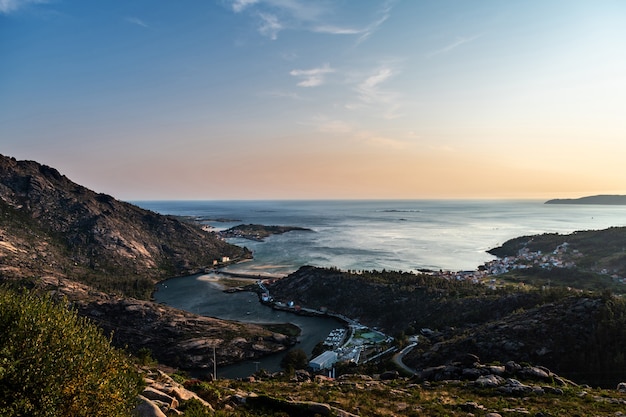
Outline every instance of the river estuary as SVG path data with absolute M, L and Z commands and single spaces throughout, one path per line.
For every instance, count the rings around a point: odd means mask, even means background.
M 228 320 L 255 323 L 292 323 L 301 328 L 302 332 L 299 338 L 300 343 L 293 347 L 303 349 L 309 356 L 316 344 L 324 340 L 331 330 L 342 327 L 342 323 L 331 318 L 300 316 L 289 312 L 277 311 L 260 303 L 255 293 L 247 292 L 225 293 L 215 281 L 215 275 L 196 275 L 185 277 L 174 278 L 158 284 L 155 296 L 155 301 L 197 314 Z M 217 373 L 220 378 L 235 378 L 249 376 L 258 369 L 264 369 L 271 372 L 280 370 L 280 362 L 285 353 L 279 353 L 262 358 L 255 361 L 246 361 L 236 364 L 218 368 Z

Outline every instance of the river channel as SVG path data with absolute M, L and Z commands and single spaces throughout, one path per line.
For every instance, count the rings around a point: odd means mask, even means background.
M 331 318 L 302 316 L 288 312 L 275 310 L 260 303 L 257 294 L 250 292 L 225 293 L 215 280 L 215 275 L 207 274 L 173 278 L 159 284 L 155 293 L 155 301 L 200 315 L 230 320 L 253 323 L 291 323 L 297 325 L 302 332 L 299 338 L 300 343 L 293 347 L 303 349 L 309 356 L 316 344 L 324 340 L 331 330 L 344 326 L 338 321 Z M 285 353 L 279 353 L 252 361 L 246 361 L 236 364 L 223 367 L 217 369 L 218 378 L 237 378 L 252 375 L 256 370 L 263 369 L 272 372 L 280 370 L 280 362 Z

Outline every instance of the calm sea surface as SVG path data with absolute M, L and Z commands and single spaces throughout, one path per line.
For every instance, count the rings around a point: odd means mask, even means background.
M 472 270 L 494 258 L 485 251 L 518 236 L 546 233 L 564 233 L 626 225 L 626 206 L 572 205 L 546 205 L 541 201 L 427 201 L 141 201 L 134 204 L 162 214 L 196 217 L 206 224 L 220 230 L 244 223 L 306 227 L 312 231 L 295 231 L 273 236 L 261 242 L 230 238 L 231 243 L 247 247 L 253 251 L 254 260 L 229 267 L 231 271 L 265 274 L 288 274 L 303 265 L 330 266 L 352 270 L 391 270 L 414 271 L 419 269 Z M 303 330 L 301 347 L 309 354 L 314 345 L 325 338 L 329 331 L 339 325 L 331 319 L 301 317 L 287 313 L 279 313 L 258 303 L 255 295 L 249 293 L 225 294 L 202 275 L 173 279 L 161 284 L 155 296 L 158 301 L 199 314 L 233 320 L 252 322 L 293 322 Z M 280 354 L 254 362 L 247 362 L 218 370 L 218 376 L 237 377 L 251 374 L 257 367 L 273 371 L 279 370 Z
M 546 205 L 541 201 L 447 201 L 419 200 L 415 201 L 162 201 L 136 202 L 139 206 L 163 214 L 196 216 L 217 229 L 224 229 L 243 223 L 309 227 L 313 232 L 296 231 L 270 237 L 264 243 L 232 238 L 231 243 L 249 247 L 254 253 L 254 260 L 235 266 L 231 269 L 284 274 L 295 270 L 302 265 L 335 266 L 341 269 L 360 270 L 380 269 L 414 271 L 421 268 L 455 270 L 472 270 L 492 258 L 486 251 L 518 236 L 550 232 L 567 233 L 579 230 L 599 229 L 626 225 L 626 206 L 572 205 Z

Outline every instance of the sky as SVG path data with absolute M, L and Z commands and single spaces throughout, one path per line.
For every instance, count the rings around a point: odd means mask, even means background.
M 626 1 L 620 0 L 177 0 L 0 0 L 0 154 L 50 165 L 75 182 L 123 200 L 206 199 L 494 199 L 563 198 L 597 194 L 626 194 Z

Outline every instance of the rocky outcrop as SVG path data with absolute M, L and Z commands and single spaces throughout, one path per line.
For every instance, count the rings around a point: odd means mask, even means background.
M 156 403 L 143 396 L 139 396 L 138 400 L 138 404 L 135 410 L 136 414 L 140 417 L 167 417 L 166 415 L 160 408 Z
M 475 387 L 496 389 L 504 394 L 515 395 L 521 395 L 533 392 L 540 394 L 546 392 L 563 394 L 562 390 L 555 389 L 554 385 L 562 387 L 578 385 L 573 382 L 561 377 L 544 367 L 528 365 L 521 365 L 513 361 L 509 361 L 504 365 L 489 365 L 478 362 L 470 363 L 459 361 L 455 361 L 447 364 L 425 368 L 418 372 L 412 379 L 421 382 L 462 381 L 470 381 Z M 535 383 L 530 385 L 521 384 L 520 380 Z
M 141 417 L 164 417 L 167 415 L 177 415 L 181 412 L 177 410 L 180 405 L 193 400 L 205 407 L 207 412 L 214 412 L 212 405 L 193 392 L 188 390 L 182 385 L 175 381 L 165 373 L 158 371 L 144 379 L 147 385 L 143 392 L 139 397 L 139 402 L 135 411 Z

